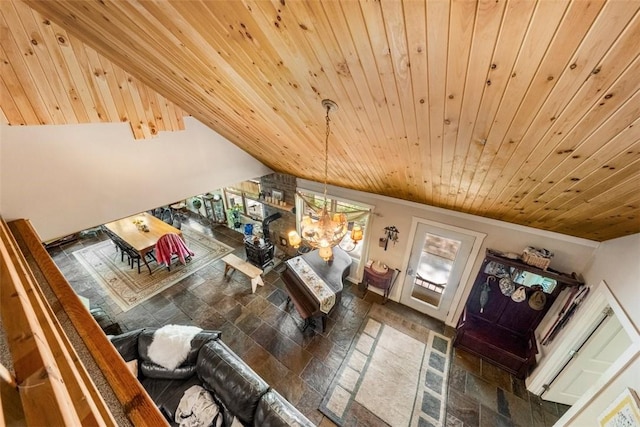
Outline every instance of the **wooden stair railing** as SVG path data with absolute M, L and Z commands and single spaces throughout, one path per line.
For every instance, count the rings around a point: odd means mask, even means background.
M 73 359 L 78 357 L 69 352 L 48 310 L 38 291 L 36 282 L 6 224 L 2 221 L 0 228 L 1 277 L 2 291 L 0 298 L 2 319 L 14 367 L 16 381 L 24 412 L 26 422 L 30 425 L 117 425 L 110 414 L 99 411 L 97 406 L 105 403 L 82 397 L 89 395 L 87 385 L 79 380 L 79 374 Z
M 45 298 L 6 223 L 0 220 L 0 243 L 2 279 L 1 300 L 2 318 L 14 365 L 15 375 L 28 425 L 117 425 L 112 415 L 68 339 Z M 152 426 L 167 425 L 166 421 L 145 390 L 127 368 L 125 363 L 63 276 L 43 246 L 36 232 L 26 220 L 11 221 L 11 228 L 26 246 L 57 298 L 123 407 L 124 412 L 135 426 Z
M 24 413 L 18 390 L 16 379 L 13 375 L 4 365 L 0 365 L 0 426 L 15 425 L 23 425 L 25 420 Z

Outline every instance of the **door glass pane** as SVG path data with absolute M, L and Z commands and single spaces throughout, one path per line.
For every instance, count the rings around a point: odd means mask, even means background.
M 412 292 L 412 297 L 418 299 L 434 306 L 438 307 L 441 301 L 442 296 L 446 288 L 453 265 L 461 245 L 460 241 L 439 236 L 430 233 L 426 233 L 425 240 L 414 280 Z

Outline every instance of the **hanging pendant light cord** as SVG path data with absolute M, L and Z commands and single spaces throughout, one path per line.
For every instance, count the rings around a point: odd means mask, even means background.
M 325 210 L 327 203 L 327 190 L 328 168 L 328 143 L 330 132 L 330 122 L 329 113 L 331 108 L 329 104 L 326 107 L 327 110 L 326 115 L 326 124 L 325 147 L 325 153 L 324 186 L 324 204 Z
M 300 221 L 300 233 L 303 237 L 300 240 L 304 240 L 313 248 L 319 249 L 318 255 L 327 262 L 333 257 L 333 247 L 339 244 L 348 231 L 347 216 L 343 213 L 331 212 L 328 205 L 328 160 L 330 129 L 330 112 L 337 110 L 338 106 L 335 102 L 329 99 L 323 99 L 322 104 L 326 111 L 325 155 L 324 162 L 324 206 L 319 210 L 319 203 L 313 201 L 312 211 L 308 218 Z M 336 206 L 335 200 L 331 205 Z

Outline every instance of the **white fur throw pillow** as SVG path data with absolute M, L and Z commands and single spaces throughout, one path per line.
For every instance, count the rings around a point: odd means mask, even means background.
M 173 370 L 182 364 L 186 359 L 191 348 L 191 341 L 202 329 L 194 326 L 174 325 L 166 325 L 155 331 L 152 342 L 148 349 L 148 356 L 152 362 L 169 370 Z

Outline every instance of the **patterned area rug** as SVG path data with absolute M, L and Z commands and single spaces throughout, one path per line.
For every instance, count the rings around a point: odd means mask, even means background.
M 133 269 L 126 263 L 126 256 L 123 262 L 112 241 L 108 240 L 74 252 L 73 254 L 80 263 L 103 288 L 107 290 L 114 300 L 123 311 L 127 311 L 144 301 L 162 291 L 221 257 L 231 252 L 233 248 L 213 238 L 183 225 L 182 231 L 186 244 L 195 254 L 190 262 L 183 265 L 177 259 L 173 260 L 170 271 L 163 265 L 159 265 L 154 261 L 150 261 L 152 275 L 143 264 L 139 275 L 137 271 L 137 265 Z
M 320 411 L 337 424 L 341 426 L 345 423 L 351 404 L 357 402 L 390 426 L 415 427 L 443 426 L 445 422 L 446 397 L 451 345 L 450 338 L 424 328 L 421 334 L 408 335 L 380 321 L 370 317 L 364 323 L 364 327 L 356 337 L 343 364 L 333 380 L 319 407 Z

